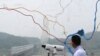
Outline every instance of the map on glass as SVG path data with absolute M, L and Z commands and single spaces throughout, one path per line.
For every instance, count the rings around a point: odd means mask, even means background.
M 100 45 L 99 41 L 100 37 L 100 0 L 0 0 L 0 56 L 46 56 L 48 55 L 48 51 L 43 49 L 41 46 L 43 44 L 59 45 L 64 46 L 64 48 L 65 50 L 60 54 L 66 56 L 71 56 L 72 54 L 68 47 L 70 47 L 72 50 L 73 48 L 69 45 L 71 35 L 76 34 L 76 33 L 81 35 L 82 39 L 82 44 L 87 53 L 88 56 L 99 56 L 100 54 Z

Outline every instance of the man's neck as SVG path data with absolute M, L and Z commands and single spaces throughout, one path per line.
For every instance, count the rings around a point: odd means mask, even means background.
M 74 48 L 76 52 L 77 49 L 78 50 L 79 47 L 80 49 L 81 45 L 79 45 Z
M 76 45 L 73 46 L 75 50 L 78 46 L 79 46 L 81 45 L 76 46 Z

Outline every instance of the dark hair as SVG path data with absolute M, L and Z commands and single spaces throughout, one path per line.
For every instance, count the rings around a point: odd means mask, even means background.
M 80 36 L 76 35 L 73 35 L 71 40 L 72 40 L 73 43 L 77 46 L 79 46 L 81 44 L 81 40 Z

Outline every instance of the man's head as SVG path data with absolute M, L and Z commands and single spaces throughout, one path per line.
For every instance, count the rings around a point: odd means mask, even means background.
M 71 39 L 72 46 L 75 48 L 80 45 L 81 45 L 81 40 L 80 36 L 76 35 L 73 35 Z

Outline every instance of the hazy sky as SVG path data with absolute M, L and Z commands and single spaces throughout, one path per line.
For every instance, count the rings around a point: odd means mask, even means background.
M 41 12 L 47 16 L 49 20 L 55 21 L 55 18 L 53 17 L 49 17 L 52 16 L 56 16 L 56 14 L 60 13 L 61 11 L 62 13 L 62 7 L 65 8 L 65 11 L 61 14 L 56 17 L 58 18 L 57 21 L 65 27 L 67 34 L 73 33 L 80 29 L 84 29 L 86 33 L 87 32 L 91 32 L 93 28 L 93 22 L 94 18 L 95 6 L 97 0 L 61 0 L 61 3 L 60 5 L 59 2 L 60 0 L 0 0 L 0 8 L 4 7 L 13 8 L 22 7 L 26 8 L 30 10 L 36 10 L 40 12 Z M 0 10 L 0 32 L 4 32 L 15 35 L 22 36 L 39 37 L 39 38 L 44 34 L 42 34 L 43 32 L 40 27 L 33 23 L 32 18 L 27 16 L 23 16 L 23 15 L 19 13 L 14 11 Z M 60 26 L 56 24 L 55 25 L 55 27 L 53 27 L 53 24 L 55 23 L 48 22 L 45 24 L 50 26 L 48 28 L 47 30 L 52 34 L 58 37 L 62 37 L 66 38 L 65 37 L 63 33 L 63 28 Z M 43 16 L 41 14 L 34 12 L 29 12 L 25 10 L 21 9 L 17 9 L 20 11 L 26 14 L 33 15 L 35 21 L 41 25 L 43 28 Z M 97 22 L 98 25 L 100 21 L 100 1 L 98 4 Z M 97 30 L 98 32 L 100 29 L 100 28 Z

